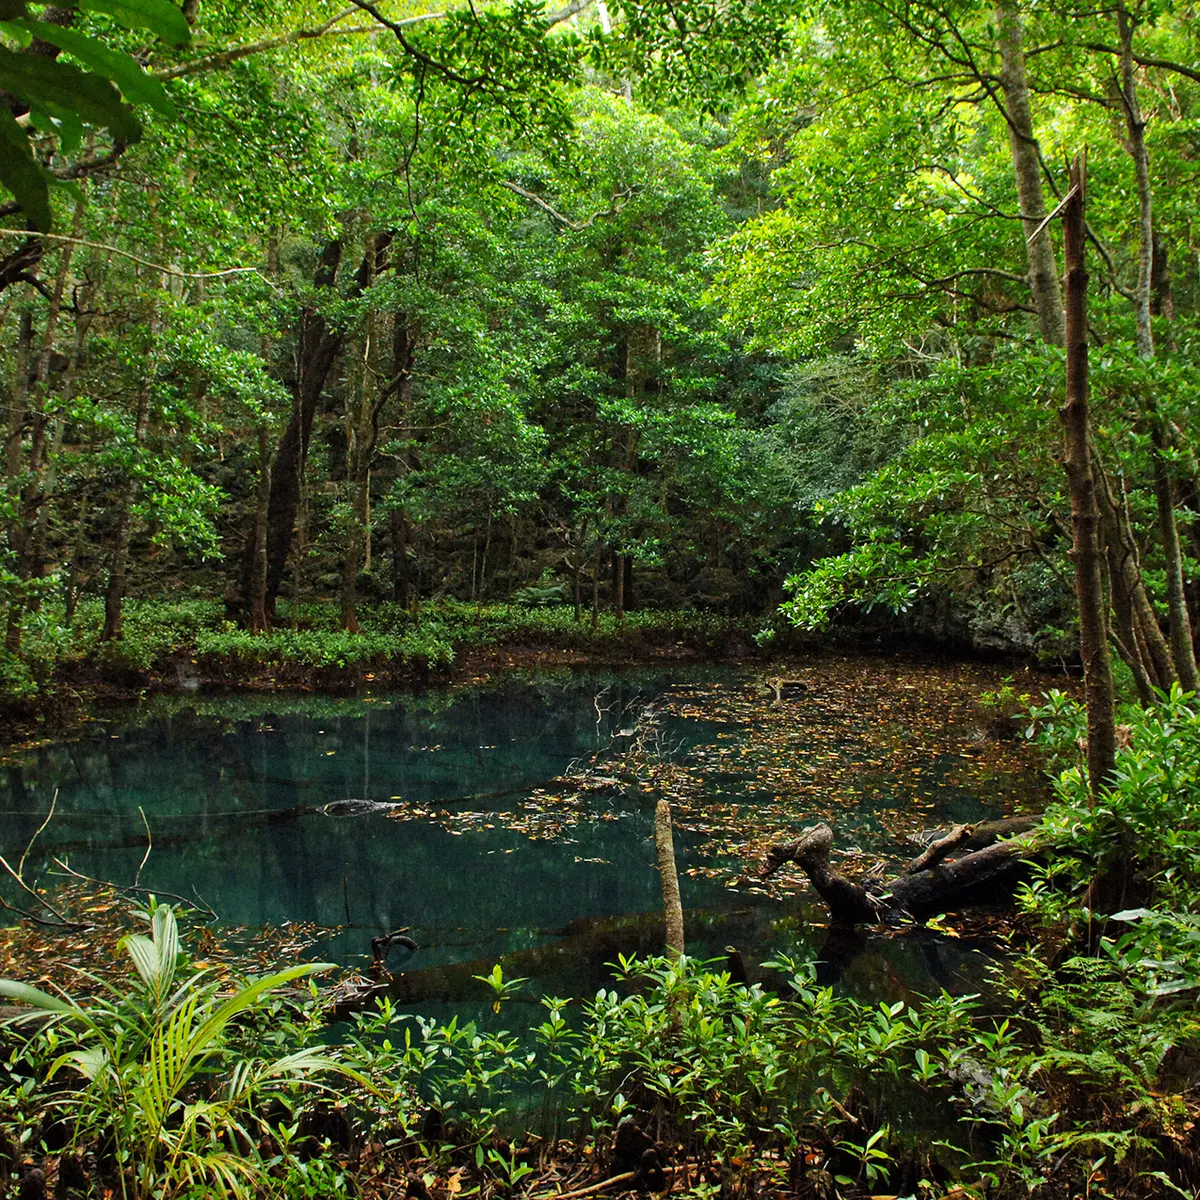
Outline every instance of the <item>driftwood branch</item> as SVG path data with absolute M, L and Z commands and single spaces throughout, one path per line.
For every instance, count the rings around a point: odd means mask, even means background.
M 948 834 L 930 843 L 922 853 L 911 860 L 905 869 L 905 874 L 915 874 L 931 868 L 939 863 L 953 851 L 970 838 L 974 830 L 972 825 L 957 825 Z
M 91 884 L 111 888 L 116 891 L 152 895 L 158 898 L 177 901 L 198 912 L 205 913 L 211 920 L 218 920 L 218 914 L 200 899 L 198 895 L 192 899 L 170 892 L 137 884 L 121 884 L 92 877 L 76 871 L 60 859 L 55 856 L 52 860 L 60 870 L 70 877 Z
M 893 914 L 906 914 L 920 921 L 948 909 L 970 905 L 991 898 L 998 889 L 1010 890 L 1038 848 L 1029 830 L 1037 818 L 1017 818 L 1018 828 L 1004 822 L 991 823 L 1018 834 L 1002 840 L 994 828 L 960 826 L 938 840 L 909 864 L 907 869 L 878 890 L 869 890 L 834 870 L 830 863 L 834 834 L 828 825 L 820 824 L 806 831 L 798 840 L 770 847 L 758 877 L 765 878 L 790 861 L 799 865 L 828 906 L 832 923 L 837 927 L 873 923 Z M 951 852 L 966 849 L 960 858 L 946 861 Z

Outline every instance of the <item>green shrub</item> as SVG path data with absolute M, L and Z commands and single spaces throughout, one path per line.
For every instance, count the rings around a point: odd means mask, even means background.
M 281 1056 L 265 1057 L 263 1045 L 247 1056 L 229 1046 L 232 1024 L 265 1004 L 270 993 L 288 982 L 329 968 L 331 964 L 303 964 L 248 983 L 225 996 L 207 970 L 188 970 L 171 907 L 154 905 L 147 914 L 151 936 L 131 935 L 121 941 L 133 968 L 128 988 L 111 987 L 84 1002 L 49 994 L 17 981 L 0 979 L 0 995 L 52 1015 L 52 1022 L 38 1037 L 48 1085 L 60 1074 L 67 1078 L 66 1089 L 53 1092 L 53 1104 L 70 1116 L 75 1142 L 110 1146 L 123 1196 L 146 1198 L 177 1194 L 181 1189 L 211 1188 L 231 1197 L 253 1197 L 267 1176 L 266 1165 L 249 1130 L 260 1127 L 273 1099 L 288 1100 L 291 1082 L 323 1072 L 347 1073 L 349 1069 L 315 1047 L 301 1047 Z

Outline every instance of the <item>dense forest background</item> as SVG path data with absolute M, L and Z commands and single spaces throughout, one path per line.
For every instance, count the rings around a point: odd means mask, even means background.
M 1064 324 L 1057 205 L 1068 189 L 1066 157 L 1088 147 L 1092 436 L 1111 641 L 1143 696 L 1176 680 L 1194 687 L 1197 580 L 1196 316 L 1197 22 L 1193 4 L 834 3 L 600 3 L 479 5 L 248 3 L 98 0 L 84 9 L 6 6 L 0 74 L 8 99 L 2 173 L 17 199 L 0 207 L 0 364 L 6 396 L 2 504 L 6 682 L 18 692 L 90 622 L 96 644 L 120 639 L 126 596 L 211 601 L 223 627 L 259 634 L 298 618 L 282 602 L 329 601 L 342 630 L 357 632 L 365 604 L 411 609 L 429 600 L 574 604 L 575 611 L 700 608 L 786 616 L 807 629 L 875 619 L 945 639 L 1070 658 L 1076 644 L 1070 510 L 1056 412 L 1064 397 Z

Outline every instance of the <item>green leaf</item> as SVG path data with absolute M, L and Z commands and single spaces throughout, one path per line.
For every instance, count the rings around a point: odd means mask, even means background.
M 24 211 L 29 227 L 39 231 L 47 231 L 53 223 L 45 175 L 33 159 L 27 137 L 6 106 L 0 105 L 0 182 L 11 192 Z
M 136 141 L 141 135 L 141 127 L 131 111 L 121 103 L 120 94 L 111 83 L 72 65 L 16 53 L 0 46 L 0 77 L 5 89 L 17 93 L 32 105 L 45 109 L 58 106 L 92 124 L 107 127 L 115 137 L 128 142 Z
M 80 0 L 79 6 L 82 10 L 107 14 L 126 27 L 132 29 L 147 28 L 169 42 L 181 44 L 190 39 L 190 29 L 181 11 L 167 0 Z
M 73 1015 L 83 1015 L 75 1005 L 26 984 L 14 980 L 0 979 L 0 996 L 4 996 L 26 1005 L 47 1011 Z
M 144 103 L 171 117 L 175 116 L 175 109 L 160 82 L 147 74 L 131 56 L 108 48 L 97 40 L 72 29 L 37 21 L 28 21 L 23 25 L 35 35 L 67 52 L 92 71 L 115 83 L 127 100 L 133 103 Z
M 27 27 L 25 20 L 7 19 L 0 20 L 0 32 L 16 41 L 23 48 L 28 47 L 32 40 L 32 35 Z M 4 12 L 4 0 L 0 0 L 0 12 Z

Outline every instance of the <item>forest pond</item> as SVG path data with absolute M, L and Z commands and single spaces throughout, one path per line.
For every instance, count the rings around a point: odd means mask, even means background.
M 471 997 L 474 975 L 503 959 L 506 974 L 532 977 L 531 992 L 583 995 L 595 990 L 616 954 L 661 946 L 660 894 L 653 853 L 653 809 L 659 795 L 671 798 L 691 953 L 714 956 L 736 946 L 750 967 L 777 950 L 812 957 L 824 942 L 823 913 L 800 876 L 783 873 L 764 888 L 742 877 L 766 845 L 819 818 L 833 822 L 843 871 L 911 857 L 910 835 L 935 826 L 998 815 L 1040 800 L 1045 785 L 1020 741 L 991 737 L 977 701 L 981 691 L 998 687 L 1002 671 L 981 665 L 830 656 L 787 666 L 788 687 L 776 704 L 767 682 L 780 668 L 676 665 L 618 671 L 552 670 L 406 694 L 170 696 L 106 713 L 77 739 L 28 751 L 0 771 L 0 852 L 15 862 L 46 817 L 57 790 L 54 815 L 29 856 L 49 879 L 60 860 L 82 874 L 197 898 L 234 926 L 310 923 L 313 954 L 366 967 L 371 937 L 405 926 L 420 950 L 395 952 L 389 966 L 412 983 L 404 999 L 430 1009 Z M 891 995 L 970 980 L 988 940 L 912 928 L 856 943 L 845 983 L 861 994 Z M 1045 683 L 1031 678 L 1016 687 L 1036 691 Z

